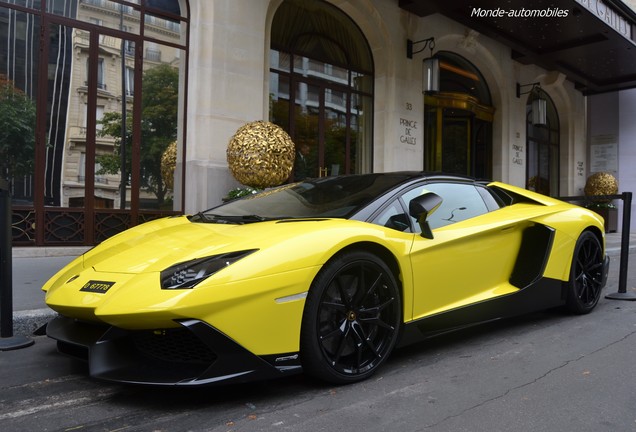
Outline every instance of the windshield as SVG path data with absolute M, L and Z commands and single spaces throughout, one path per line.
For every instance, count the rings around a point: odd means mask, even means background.
M 411 177 L 404 174 L 376 174 L 354 175 L 320 178 L 282 186 L 224 204 L 201 213 L 205 221 L 225 219 L 242 218 L 242 222 L 252 222 L 271 219 L 304 218 L 314 218 L 318 217 L 333 218 L 348 218 L 378 197 Z

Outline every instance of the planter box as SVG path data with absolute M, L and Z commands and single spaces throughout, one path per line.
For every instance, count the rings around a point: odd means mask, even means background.
M 605 222 L 605 233 L 613 233 L 617 232 L 618 220 L 618 212 L 616 208 L 593 208 L 592 210 L 602 216 Z

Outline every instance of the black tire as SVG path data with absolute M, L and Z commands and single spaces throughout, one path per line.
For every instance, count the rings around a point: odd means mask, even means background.
M 584 231 L 577 241 L 574 251 L 568 287 L 566 306 L 570 312 L 578 314 L 585 314 L 591 312 L 597 304 L 602 290 L 603 270 L 603 252 L 601 244 L 596 235 L 589 231 Z
M 345 384 L 364 380 L 373 374 L 387 358 L 395 346 L 402 323 L 402 302 L 395 276 L 386 264 L 375 255 L 365 251 L 349 251 L 336 257 L 327 263 L 314 280 L 308 294 L 303 316 L 300 341 L 302 365 L 305 372 L 316 378 L 338 384 Z

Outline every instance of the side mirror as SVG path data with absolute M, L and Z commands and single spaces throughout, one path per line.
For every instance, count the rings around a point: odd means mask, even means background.
M 427 192 L 411 200 L 409 204 L 409 214 L 418 221 L 422 232 L 422 237 L 432 239 L 433 237 L 432 231 L 426 218 L 437 209 L 441 204 L 443 200 L 440 196 L 432 192 Z

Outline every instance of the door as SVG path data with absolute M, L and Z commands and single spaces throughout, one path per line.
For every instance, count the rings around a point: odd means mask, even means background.
M 522 229 L 513 218 L 505 219 L 500 214 L 508 208 L 492 211 L 496 204 L 484 201 L 488 191 L 479 192 L 478 187 L 471 184 L 445 183 L 435 183 L 418 187 L 407 192 L 403 197 L 405 203 L 426 191 L 434 192 L 443 198 L 442 204 L 428 219 L 435 237 L 431 239 L 415 236 L 411 252 L 414 285 L 413 302 L 413 318 L 417 319 L 517 291 L 509 282 L 521 242 Z
M 351 132 L 349 128 L 351 115 L 348 114 L 351 94 L 344 89 L 318 82 L 312 82 L 298 81 L 296 88 L 296 102 L 294 112 L 294 129 L 292 133 L 297 147 L 297 155 L 294 170 L 294 180 L 301 180 L 305 178 L 333 176 L 352 172 L 352 164 L 355 160 L 354 151 L 349 143 L 352 141 Z
M 447 96 L 447 99 L 441 97 L 428 95 L 425 99 L 424 165 L 426 171 L 472 176 L 478 178 L 492 178 L 492 108 L 467 103 L 464 99 L 456 95 Z
M 442 121 L 442 172 L 463 175 L 471 175 L 470 163 L 471 159 L 471 117 L 465 112 L 457 110 L 451 110 L 445 109 Z

